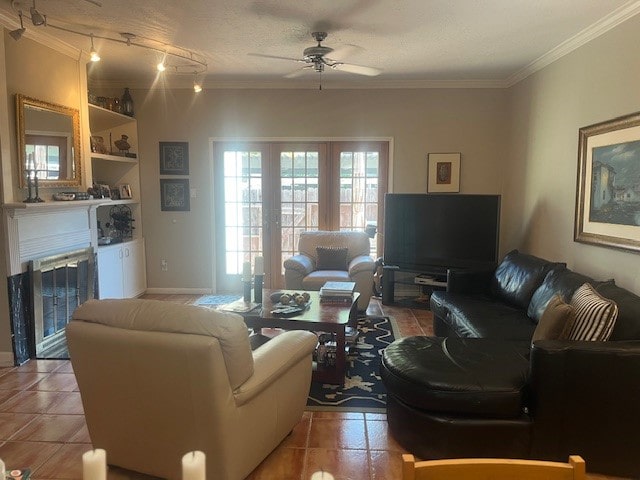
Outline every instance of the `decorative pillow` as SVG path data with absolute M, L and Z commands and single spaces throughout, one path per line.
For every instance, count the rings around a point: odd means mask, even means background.
M 560 295 L 555 295 L 548 303 L 543 313 L 533 334 L 532 343 L 538 340 L 560 340 L 569 338 L 570 332 L 575 321 L 575 308 L 564 302 Z
M 599 295 L 590 284 L 586 283 L 577 289 L 572 298 L 570 303 L 575 309 L 576 319 L 570 333 L 569 338 L 572 340 L 605 341 L 610 337 L 618 315 L 618 308 L 616 303 Z
M 316 247 L 317 261 L 316 270 L 347 270 L 347 259 L 348 247 Z

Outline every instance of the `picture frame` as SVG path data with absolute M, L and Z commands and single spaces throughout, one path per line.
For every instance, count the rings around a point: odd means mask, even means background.
M 160 179 L 161 201 L 161 211 L 190 211 L 190 194 L 189 179 Z
M 121 199 L 132 199 L 132 193 L 130 184 L 122 184 L 118 187 L 119 191 L 119 195 Z
M 578 129 L 578 168 L 574 233 L 574 240 L 577 242 L 640 252 L 640 112 L 630 114 Z
M 428 153 L 428 182 L 427 193 L 460 192 L 460 179 L 461 153 Z
M 159 142 L 160 175 L 189 175 L 189 146 L 188 142 Z

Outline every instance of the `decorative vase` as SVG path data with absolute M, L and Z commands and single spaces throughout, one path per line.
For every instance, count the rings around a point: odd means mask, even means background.
M 134 103 L 128 88 L 125 88 L 124 93 L 121 99 L 121 105 L 120 107 L 123 114 L 133 117 L 134 115 Z

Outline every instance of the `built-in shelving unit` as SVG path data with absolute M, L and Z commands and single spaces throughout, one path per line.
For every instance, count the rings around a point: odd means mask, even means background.
M 144 242 L 142 234 L 140 195 L 140 176 L 138 146 L 137 121 L 133 118 L 89 103 L 89 121 L 92 138 L 101 137 L 106 153 L 93 150 L 91 156 L 92 178 L 93 184 L 108 185 L 112 191 L 120 191 L 120 187 L 128 184 L 131 198 L 105 198 L 97 208 L 97 221 L 106 235 L 109 230 L 108 226 L 114 223 L 112 214 L 114 207 L 128 207 L 131 211 L 133 229 L 131 236 L 106 245 L 99 238 L 98 257 L 98 273 L 100 298 L 115 298 L 136 296 L 144 292 L 146 285 Z M 135 159 L 118 151 L 114 142 L 122 138 L 125 134 L 130 145 L 129 154 L 136 154 Z

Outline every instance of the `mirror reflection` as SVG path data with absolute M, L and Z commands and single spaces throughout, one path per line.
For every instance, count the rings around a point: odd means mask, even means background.
M 16 96 L 19 157 L 20 186 L 24 188 L 27 184 L 27 178 L 37 178 L 42 187 L 77 186 L 81 184 L 79 124 L 79 111 L 74 109 L 31 98 L 18 94 Z

